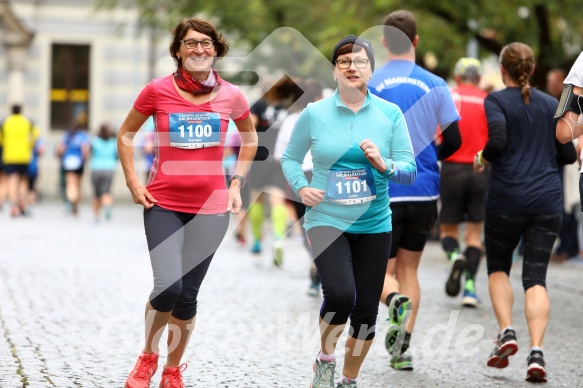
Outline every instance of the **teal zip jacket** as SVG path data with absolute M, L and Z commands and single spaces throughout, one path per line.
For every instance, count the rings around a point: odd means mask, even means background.
M 316 226 L 327 226 L 351 233 L 379 233 L 392 231 L 388 188 L 388 180 L 404 184 L 412 184 L 416 177 L 416 165 L 405 119 L 398 106 L 377 97 L 368 92 L 362 107 L 355 113 L 342 103 L 337 90 L 332 96 L 307 106 L 300 116 L 281 161 L 284 174 L 296 195 L 301 188 L 308 186 L 326 191 L 324 200 L 315 207 L 308 208 L 304 220 L 304 226 L 306 230 Z M 359 145 L 365 139 L 371 140 L 379 149 L 388 169 L 383 174 L 376 170 L 366 158 Z M 301 168 L 304 157 L 309 149 L 312 153 L 314 167 L 312 182 L 308 181 Z

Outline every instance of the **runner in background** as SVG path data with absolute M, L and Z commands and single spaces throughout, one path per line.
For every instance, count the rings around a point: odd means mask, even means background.
M 484 149 L 476 154 L 473 168 L 478 172 L 483 172 L 487 162 L 492 164 L 490 181 L 486 203 L 485 234 L 489 292 L 499 329 L 496 345 L 487 361 L 488 367 L 505 368 L 509 363 L 508 358 L 518 351 L 517 335 L 512 326 L 514 296 L 510 276 L 512 265 L 512 254 L 522 237 L 524 241 L 524 252 L 522 274 L 522 283 L 525 293 L 525 303 L 524 308 L 530 336 L 530 348 L 527 360 L 526 381 L 543 382 L 547 381 L 543 351 L 543 340 L 549 317 L 550 307 L 546 281 L 547 270 L 551 252 L 560 228 L 563 209 L 562 189 L 558 169 L 558 162 L 564 164 L 572 163 L 577 159 L 572 143 L 560 144 L 555 137 L 556 120 L 552 118 L 557 109 L 557 100 L 531 86 L 529 80 L 535 70 L 534 56 L 531 48 L 524 43 L 514 42 L 503 47 L 500 56 L 500 70 L 506 89 L 491 93 L 485 98 L 485 107 L 488 124 L 489 139 Z
M 39 172 L 39 158 L 45 153 L 45 148 L 43 139 L 39 136 L 36 141 L 33 148 L 31 161 L 29 165 L 27 177 L 28 177 L 27 192 L 27 204 L 31 206 L 37 203 L 40 199 L 40 194 L 37 188 L 37 183 Z
M 576 144 L 578 157 L 581 163 L 583 149 L 583 53 L 582 51 L 573 65 L 563 83 L 563 92 L 559 101 L 559 106 L 555 115 L 558 119 L 556 130 L 556 137 L 562 144 L 572 141 Z M 578 257 L 583 257 L 583 223 L 581 211 L 574 214 L 578 217 L 578 231 L 579 253 Z M 582 213 L 583 211 L 583 167 L 580 166 L 579 183 L 579 202 Z
M 145 173 L 145 179 L 146 185 L 149 179 L 150 173 L 156 157 L 155 149 L 156 151 L 156 134 L 154 126 L 153 119 L 150 117 L 144 124 L 140 130 L 144 132 L 143 137 L 142 144 L 142 154 L 144 159 Z
M 90 155 L 90 139 L 87 133 L 85 120 L 81 119 L 77 119 L 68 131 L 66 131 L 60 143 L 57 148 L 57 155 L 60 159 L 62 172 L 64 174 L 66 202 L 67 210 L 71 212 L 76 217 L 79 212 L 79 207 L 81 200 L 81 185 L 86 163 Z
M 109 124 L 103 123 L 100 127 L 98 133 L 91 141 L 91 157 L 90 161 L 91 171 L 91 179 L 94 192 L 93 204 L 94 220 L 98 223 L 101 219 L 101 210 L 103 210 L 104 216 L 107 221 L 111 220 L 112 216 L 112 209 L 113 197 L 111 194 L 111 187 L 115 170 L 117 166 L 118 158 L 116 137 L 115 133 Z
M 322 93 L 323 87 L 321 82 L 315 79 L 311 79 L 299 80 L 295 80 L 303 91 L 301 96 L 290 108 L 287 115 L 282 124 L 278 134 L 275 146 L 275 160 L 280 162 L 302 111 L 310 103 L 318 101 L 322 98 Z M 303 225 L 303 218 L 307 207 L 300 201 L 296 200 L 291 200 L 295 213 L 295 219 L 301 220 L 302 236 L 304 244 L 311 257 L 311 249 Z M 309 275 L 310 275 L 310 285 L 308 291 L 309 296 L 317 297 L 320 290 L 320 282 L 315 264 L 313 260 L 311 260 Z M 308 181 L 311 182 L 312 178 L 313 165 L 311 152 L 309 150 L 305 157 L 302 165 L 302 169 Z M 295 194 L 288 183 L 286 191 L 289 198 L 296 198 Z
M 463 291 L 462 306 L 477 307 L 481 304 L 475 291 L 475 279 L 479 266 L 482 253 L 482 231 L 485 212 L 485 203 L 489 174 L 489 169 L 482 174 L 474 174 L 473 169 L 473 162 L 475 154 L 484 147 L 488 139 L 488 130 L 484 106 L 484 100 L 487 94 L 478 87 L 481 75 L 481 65 L 479 60 L 472 58 L 461 58 L 455 65 L 453 77 L 458 86 L 453 89 L 455 102 L 461 117 L 458 123 L 462 141 L 461 146 L 455 153 L 443 161 L 440 170 L 440 197 L 441 201 L 440 218 L 440 237 L 442 246 L 451 264 L 450 274 L 445 287 L 447 295 L 454 297 L 458 295 L 461 289 L 461 277 L 465 275 Z M 461 223 L 465 223 L 464 234 L 465 250 L 461 251 L 459 241 Z
M 579 212 L 578 193 L 578 182 L 579 180 L 578 167 L 574 165 L 559 166 L 563 190 L 564 208 L 562 225 L 559 233 L 558 242 L 551 256 L 551 261 L 562 262 L 576 255 L 579 251 L 577 232 L 578 226 L 577 213 Z M 559 100 L 563 90 L 563 83 L 566 77 L 566 72 L 561 68 L 553 68 L 548 72 L 546 82 L 546 89 L 547 93 Z M 573 191 L 577 191 L 577 199 L 573 199 Z M 576 206 L 572 202 L 577 201 Z
M 39 130 L 32 121 L 22 114 L 22 108 L 20 104 L 16 104 L 11 107 L 12 114 L 7 117 L 0 125 L 0 140 L 3 146 L 2 153 L 2 159 L 3 171 L 5 175 L 6 187 L 10 204 L 10 214 L 13 218 L 23 215 L 27 215 L 28 168 L 32 158 L 34 145 L 39 136 Z
M 450 90 L 446 82 L 415 64 L 415 49 L 420 39 L 417 33 L 417 22 L 412 12 L 400 10 L 387 15 L 384 24 L 383 44 L 387 49 L 388 62 L 375 72 L 369 86 L 371 93 L 397 105 L 405 116 L 416 160 L 417 170 L 417 180 L 411 185 L 401 185 L 389 181 L 390 204 L 392 213 L 393 237 L 381 301 L 389 307 L 389 324 L 385 341 L 386 348 L 391 356 L 389 365 L 398 370 L 413 370 L 412 356 L 407 353 L 420 302 L 420 290 L 417 272 L 425 244 L 437 219 L 437 201 L 439 197 L 440 183 L 438 159 L 444 159 L 450 156 L 460 147 L 461 139 L 457 123 L 459 116 L 453 101 Z M 434 140 L 437 126 L 442 130 L 443 141 L 437 146 Z
M 248 215 L 251 224 L 253 239 L 251 252 L 256 255 L 260 255 L 263 249 L 263 227 L 266 211 L 266 200 L 269 199 L 272 232 L 273 236 L 273 260 L 276 265 L 282 264 L 284 256 L 284 248 L 283 241 L 289 217 L 285 201 L 286 182 L 279 163 L 274 158 L 275 145 L 278 133 L 289 108 L 303 92 L 290 77 L 284 76 L 265 93 L 251 108 L 251 116 L 258 132 L 259 145 L 257 153 L 249 175 L 249 186 L 251 194 L 251 204 Z

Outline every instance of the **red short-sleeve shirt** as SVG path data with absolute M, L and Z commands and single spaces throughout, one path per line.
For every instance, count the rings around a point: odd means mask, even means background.
M 157 205 L 170 210 L 188 213 L 205 214 L 225 213 L 227 205 L 227 192 L 222 165 L 223 150 L 229 119 L 236 121 L 243 120 L 249 116 L 249 106 L 240 88 L 223 80 L 218 93 L 210 102 L 195 105 L 185 99 L 177 92 L 171 74 L 169 76 L 151 81 L 140 93 L 134 104 L 134 108 L 142 114 L 154 116 L 156 140 L 155 145 L 155 159 L 150 172 L 147 188 L 157 201 Z
M 467 164 L 472 164 L 476 153 L 483 148 L 488 140 L 488 128 L 484 105 L 484 99 L 488 94 L 478 88 L 471 85 L 461 85 L 453 90 L 453 97 L 461 117 L 458 123 L 462 141 L 461 147 L 445 161 L 449 162 Z

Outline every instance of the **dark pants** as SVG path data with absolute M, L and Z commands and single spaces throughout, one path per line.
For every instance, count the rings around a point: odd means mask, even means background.
M 577 255 L 579 251 L 579 246 L 578 242 L 577 233 L 578 222 L 574 213 L 573 210 L 577 210 L 576 208 L 572 208 L 570 213 L 564 212 L 563 215 L 563 219 L 560 231 L 558 236 L 560 245 L 555 249 L 555 254 L 559 255 L 564 254 L 569 258 Z
M 392 242 L 390 258 L 396 257 L 399 248 L 416 252 L 423 251 L 432 229 L 436 222 L 438 216 L 437 201 L 422 201 L 392 202 L 390 205 L 392 213 Z
M 583 174 L 580 174 L 579 187 L 580 193 L 580 197 L 581 211 L 583 211 Z
M 330 227 L 314 227 L 309 230 L 308 234 L 319 276 L 321 280 L 324 299 L 320 312 L 320 317 L 326 322 L 333 325 L 345 324 L 350 317 L 350 334 L 354 339 L 369 340 L 374 338 L 379 301 L 382 292 L 391 243 L 391 233 L 363 234 L 343 233 L 337 229 Z
M 486 213 L 485 226 L 485 245 L 487 257 L 487 265 L 488 275 L 500 271 L 509 274 L 512 264 L 512 254 L 522 236 L 524 240 L 524 248 L 522 281 L 525 291 L 536 285 L 546 286 L 546 275 L 551 252 L 561 225 L 562 213 L 531 215 L 505 215 Z

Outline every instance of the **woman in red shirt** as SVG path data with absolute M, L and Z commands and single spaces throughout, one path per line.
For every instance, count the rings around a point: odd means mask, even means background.
M 174 28 L 169 52 L 178 65 L 174 74 L 150 82 L 141 92 L 119 131 L 118 140 L 119 155 L 128 187 L 136 204 L 144 206 L 144 224 L 154 276 L 154 286 L 146 306 L 146 328 L 144 349 L 126 382 L 126 388 L 147 388 L 157 368 L 159 339 L 165 326 L 169 325 L 168 356 L 160 387 L 183 387 L 181 372 L 187 367 L 180 362 L 194 325 L 198 292 L 214 254 L 225 234 L 228 226 L 229 212 L 237 214 L 241 207 L 240 189 L 245 182 L 244 177 L 256 152 L 257 138 L 251 119 L 247 102 L 239 88 L 221 79 L 212 65 L 227 53 L 229 45 L 213 25 L 199 18 L 179 22 Z M 154 118 L 156 139 L 155 146 L 156 157 L 146 186 L 140 183 L 134 168 L 133 137 L 149 116 Z M 230 118 L 234 121 L 243 141 L 235 174 L 228 190 L 226 186 L 222 166 L 223 147 Z

